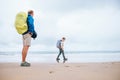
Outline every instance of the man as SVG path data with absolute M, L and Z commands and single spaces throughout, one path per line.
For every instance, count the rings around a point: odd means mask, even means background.
M 59 53 L 56 59 L 58 61 L 61 59 L 59 58 L 62 53 L 63 56 L 64 62 L 65 60 L 66 62 L 67 58 L 65 58 L 64 49 L 64 42 L 66 38 L 64 36 L 62 39 L 57 41 L 57 48 L 59 49 Z
M 35 33 L 34 26 L 34 19 L 33 18 L 34 14 L 33 10 L 29 10 L 31 11 L 28 11 L 28 15 L 27 20 L 28 29 L 27 32 L 26 32 L 22 34 L 23 36 L 23 43 L 22 56 L 22 61 L 21 66 L 30 66 L 30 63 L 26 62 L 26 58 L 28 51 L 29 48 L 31 44 L 31 39 L 34 33 Z

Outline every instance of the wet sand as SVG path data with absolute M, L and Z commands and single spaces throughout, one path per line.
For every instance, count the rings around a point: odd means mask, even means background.
M 31 63 L 31 66 L 29 67 L 21 67 L 19 63 L 0 63 L 0 80 L 120 80 L 120 62 L 101 62 L 99 63 L 63 63 L 65 64 L 61 63 Z

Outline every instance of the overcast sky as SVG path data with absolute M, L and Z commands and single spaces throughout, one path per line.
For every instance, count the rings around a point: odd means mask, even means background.
M 1 31 L 0 38 L 0 51 L 16 51 L 16 50 L 20 51 L 22 47 L 22 36 L 17 33 L 15 29 L 14 24 L 16 14 L 20 11 L 24 11 L 26 12 L 31 9 L 34 10 L 35 14 L 34 18 L 35 20 L 35 28 L 38 35 L 37 39 L 36 40 L 32 40 L 32 45 L 30 49 L 32 51 L 55 51 L 56 49 L 56 41 L 62 37 L 66 37 L 65 48 L 66 51 L 84 51 L 93 50 L 91 51 L 98 50 L 120 50 L 120 21 L 120 1 L 118 0 L 11 0 L 2 0 L 0 4 L 0 15 L 1 13 L 0 22 L 0 33 Z

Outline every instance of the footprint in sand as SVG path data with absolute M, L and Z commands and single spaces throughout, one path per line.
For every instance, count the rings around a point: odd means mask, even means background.
M 67 65 L 66 65 L 65 67 L 71 67 Z
M 54 71 L 49 71 L 50 74 L 54 73 Z
M 75 66 L 79 68 L 81 66 Z

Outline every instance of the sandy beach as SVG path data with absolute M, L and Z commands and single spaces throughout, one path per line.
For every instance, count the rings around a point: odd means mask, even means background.
M 61 63 L 30 63 L 32 64 L 31 67 L 24 67 L 18 66 L 21 64 L 17 63 L 0 63 L 0 80 L 120 80 L 120 62 L 102 62 L 100 63 L 63 63 L 65 64 Z

